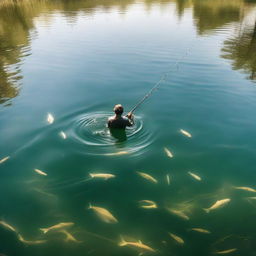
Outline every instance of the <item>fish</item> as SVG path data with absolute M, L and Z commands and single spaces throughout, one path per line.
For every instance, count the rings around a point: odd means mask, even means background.
M 158 183 L 158 182 L 155 178 L 148 174 L 143 172 L 137 172 L 139 175 L 145 179 L 149 180 L 149 181 L 154 183 Z
M 138 242 L 131 242 L 125 241 L 121 236 L 121 242 L 117 245 L 122 246 L 126 246 L 136 249 L 148 252 L 155 252 L 156 250 L 145 244 L 143 244 L 139 239 Z
M 1 225 L 7 229 L 14 232 L 17 232 L 15 228 L 9 224 L 4 221 L 0 221 L 0 225 Z
M 99 178 L 107 180 L 108 179 L 116 177 L 115 175 L 106 173 L 89 173 L 89 176 L 92 178 Z
M 90 203 L 89 205 L 89 209 L 92 209 L 100 219 L 104 222 L 111 224 L 118 223 L 118 221 L 107 209 L 100 207 L 92 206 Z
M 150 209 L 157 208 L 157 204 L 153 201 L 149 200 L 142 200 L 138 202 L 143 205 L 140 205 L 141 208 Z
M 11 157 L 9 156 L 5 157 L 4 158 L 0 160 L 0 164 L 4 163 L 6 161 Z
M 199 228 L 192 228 L 189 230 L 195 231 L 201 233 L 210 234 L 211 232 L 205 229 Z
M 60 223 L 55 225 L 47 228 L 40 228 L 41 231 L 45 234 L 49 232 L 50 231 L 58 231 L 72 226 L 75 224 L 72 222 L 62 222 Z
M 52 114 L 48 113 L 47 117 L 47 121 L 50 125 L 51 124 L 54 122 L 54 118 Z
M 190 175 L 195 179 L 199 181 L 203 180 L 201 178 L 201 177 L 191 172 L 188 172 L 189 176 Z
M 79 241 L 71 234 L 67 231 L 65 230 L 62 230 L 58 231 L 66 235 L 66 237 L 65 241 L 67 242 L 71 241 L 72 242 L 80 243 L 82 241 Z
M 60 133 L 60 136 L 64 139 L 68 138 L 67 137 L 66 132 L 65 134 L 62 130 Z
M 228 254 L 231 253 L 238 250 L 236 249 L 238 248 L 234 248 L 230 249 L 221 251 L 216 251 L 215 254 L 222 254 L 220 255 L 224 254 Z
M 170 175 L 168 173 L 166 176 L 167 184 L 170 185 Z
M 173 158 L 173 155 L 171 151 L 165 147 L 164 150 L 167 155 L 169 158 Z
M 175 215 L 181 218 L 181 219 L 188 220 L 189 220 L 189 217 L 182 211 L 177 210 L 173 209 L 167 208 L 168 211 L 174 215 Z
M 103 155 L 110 156 L 115 156 L 129 154 L 129 152 L 127 151 L 118 151 L 120 152 L 112 153 L 107 153 Z
M 216 201 L 216 203 L 215 203 L 209 208 L 205 208 L 203 209 L 207 212 L 205 213 L 208 213 L 213 210 L 223 207 L 232 200 L 228 198 L 226 199 L 224 199 Z
M 47 176 L 47 173 L 44 172 L 38 169 L 34 169 L 35 172 L 43 176 Z
M 33 245 L 42 244 L 47 242 L 47 240 L 33 240 L 35 241 L 25 240 L 19 233 L 18 235 L 18 239 L 23 243 L 29 245 Z
M 256 200 L 256 197 L 247 197 L 247 199 Z
M 235 189 L 248 191 L 249 192 L 256 192 L 256 190 L 252 188 L 248 187 L 234 187 Z
M 177 242 L 182 245 L 184 244 L 184 240 L 180 237 L 172 233 L 168 232 L 169 235 Z
M 188 132 L 182 129 L 180 129 L 180 132 L 184 135 L 190 138 L 193 136 Z

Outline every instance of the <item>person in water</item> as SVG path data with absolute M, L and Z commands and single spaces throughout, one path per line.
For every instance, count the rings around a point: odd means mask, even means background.
M 126 117 L 122 116 L 124 109 L 122 105 L 120 104 L 118 104 L 114 106 L 114 108 L 115 116 L 110 117 L 107 124 L 109 129 L 121 129 L 125 130 L 125 129 L 127 126 L 130 127 L 134 125 L 134 118 L 132 114 L 133 113 L 128 113 Z

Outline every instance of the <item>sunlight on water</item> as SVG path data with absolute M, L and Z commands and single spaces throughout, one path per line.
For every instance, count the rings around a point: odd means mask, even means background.
M 0 255 L 38 256 L 53 255 L 95 255 L 99 256 L 132 255 L 234 255 L 253 256 L 256 252 L 255 244 L 256 186 L 255 164 L 256 92 L 255 84 L 256 74 L 256 3 L 252 0 L 168 0 L 162 1 L 70 0 L 29 0 L 17 1 L 5 0 L 0 2 L 0 233 Z M 115 104 L 122 103 L 127 114 L 159 80 L 160 85 L 135 112 L 135 124 L 124 132 L 112 132 L 105 126 Z

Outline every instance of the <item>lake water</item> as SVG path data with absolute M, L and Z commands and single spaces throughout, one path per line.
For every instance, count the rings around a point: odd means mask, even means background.
M 217 252 L 231 255 L 256 256 L 256 195 L 254 190 L 248 191 L 247 187 L 256 189 L 256 114 L 256 3 L 252 1 L 234 0 L 161 0 L 144 1 L 110 0 L 37 1 L 28 0 L 15 3 L 4 1 L 0 4 L 0 159 L 4 159 L 0 165 L 0 242 L 0 254 L 10 256 L 96 255 L 102 256 L 129 255 L 168 255 L 187 256 L 212 255 Z M 106 126 L 106 120 L 112 113 L 113 105 L 122 103 L 127 113 L 161 78 L 167 72 L 168 76 L 135 113 L 135 126 L 128 129 L 122 139 L 112 136 Z M 40 229 L 67 222 L 75 223 L 64 229 L 55 229 L 44 234 Z M 208 213 L 204 210 L 222 199 L 228 199 L 225 205 Z M 106 173 L 116 175 L 110 179 L 91 178 L 89 173 Z M 143 208 L 141 200 L 150 200 L 156 202 L 157 208 Z M 113 223 L 110 215 L 100 216 L 101 207 L 108 210 L 119 222 Z M 47 121 L 48 112 L 55 118 L 51 125 Z M 191 228 L 200 228 L 211 232 L 205 234 Z M 181 133 L 180 128 L 192 134 L 191 138 Z M 174 157 L 168 157 L 164 148 L 169 149 Z M 142 177 L 140 172 L 150 175 L 155 179 Z M 68 234 L 72 235 L 75 239 L 67 241 Z M 180 237 L 183 241 L 174 237 L 170 233 Z M 150 248 L 141 245 L 139 240 Z M 35 169 L 43 171 L 40 175 Z M 198 175 L 193 177 L 188 172 Z

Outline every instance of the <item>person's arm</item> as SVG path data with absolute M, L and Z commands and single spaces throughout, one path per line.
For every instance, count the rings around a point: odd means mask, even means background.
M 110 128 L 111 128 L 111 118 L 108 118 L 107 127 Z
M 127 116 L 129 123 L 127 126 L 133 126 L 134 124 L 134 116 L 130 111 L 127 115 Z

